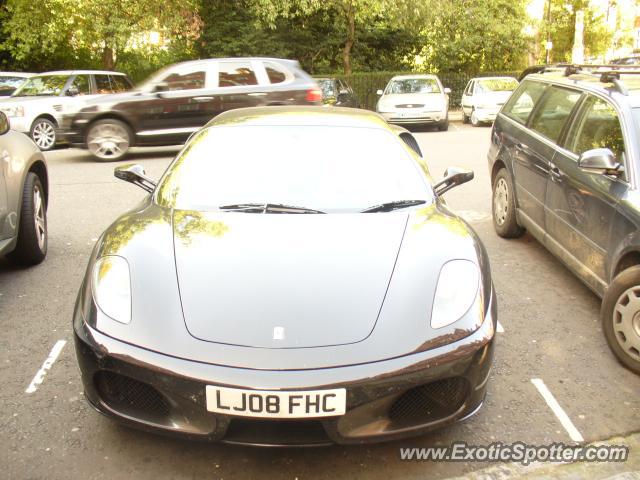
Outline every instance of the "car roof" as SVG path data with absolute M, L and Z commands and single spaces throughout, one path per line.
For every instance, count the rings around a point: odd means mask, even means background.
M 405 74 L 403 75 L 398 75 L 391 78 L 391 80 L 401 80 L 406 79 L 423 78 L 427 78 L 438 79 L 437 75 L 433 74 Z
M 4 71 L 0 71 L 0 76 L 7 76 L 22 77 L 27 78 L 36 75 L 35 73 L 25 72 L 16 72 Z
M 269 61 L 280 62 L 300 67 L 298 60 L 269 57 L 222 57 L 220 58 L 214 58 L 191 60 L 180 62 L 166 66 L 170 68 L 177 66 L 204 64 L 213 62 L 224 61 Z
M 506 75 L 504 76 L 497 76 L 479 77 L 475 77 L 470 80 L 470 81 L 477 80 L 487 80 L 504 79 L 517 80 L 516 78 L 511 76 Z
M 67 75 L 90 74 L 96 74 L 115 75 L 124 76 L 127 74 L 120 72 L 104 70 L 59 70 L 57 71 L 51 71 L 43 72 L 35 75 L 39 76 L 44 75 Z
M 341 107 L 328 108 L 323 106 L 269 106 L 267 107 L 254 107 L 234 109 L 224 112 L 213 119 L 204 127 L 250 126 L 331 126 L 385 129 L 391 131 L 389 126 L 382 116 L 374 112 L 360 109 Z
M 529 80 L 549 82 L 560 85 L 578 88 L 585 91 L 607 95 L 621 102 L 627 103 L 632 107 L 640 107 L 640 69 L 638 74 L 620 74 L 620 79 L 624 86 L 628 91 L 628 95 L 620 92 L 618 90 L 612 82 L 602 82 L 599 74 L 595 73 L 583 72 L 568 75 L 565 75 L 565 69 L 561 68 L 548 72 L 528 75 L 524 80 Z

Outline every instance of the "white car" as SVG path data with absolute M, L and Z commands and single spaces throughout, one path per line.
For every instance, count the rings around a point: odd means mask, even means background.
M 384 91 L 378 90 L 377 94 L 380 95 L 376 109 L 389 123 L 398 124 L 410 124 L 433 125 L 437 126 L 439 130 L 444 131 L 448 129 L 449 122 L 448 113 L 450 88 L 444 88 L 437 75 L 417 74 L 411 75 L 394 76 L 389 82 Z
M 57 141 L 56 129 L 64 111 L 73 110 L 80 100 L 103 94 L 122 92 L 130 89 L 133 85 L 126 75 L 122 73 L 107 71 L 75 70 L 48 72 L 31 76 L 10 96 L 0 100 L 0 111 L 4 112 L 10 120 L 12 129 L 28 134 L 42 151 L 49 150 L 55 146 Z
M 0 72 L 0 97 L 10 96 L 19 87 L 26 81 L 26 79 L 36 74 L 31 73 L 20 72 Z
M 475 126 L 479 126 L 480 124 L 493 122 L 502 106 L 507 100 L 519 84 L 515 78 L 509 77 L 482 77 L 470 79 L 464 91 L 461 102 L 463 113 L 463 123 L 469 123 L 469 121 Z

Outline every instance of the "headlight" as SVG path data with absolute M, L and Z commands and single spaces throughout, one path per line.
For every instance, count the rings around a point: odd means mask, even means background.
M 111 318 L 121 323 L 128 324 L 131 320 L 131 296 L 130 275 L 128 263 L 124 258 L 117 256 L 106 256 L 97 260 L 93 268 L 92 283 L 92 288 L 94 299 L 99 309 L 105 314 Z
M 473 262 L 466 260 L 452 260 L 444 264 L 440 272 L 434 299 L 431 316 L 431 327 L 435 329 L 447 326 L 457 321 L 467 312 L 474 302 L 478 292 L 479 280 L 479 269 Z
M 11 106 L 9 107 L 3 107 L 2 110 L 7 116 L 8 117 L 23 117 L 24 115 L 24 108 L 21 106 Z

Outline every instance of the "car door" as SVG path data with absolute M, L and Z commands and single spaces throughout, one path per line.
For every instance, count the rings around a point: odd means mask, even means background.
M 468 116 L 471 114 L 472 106 L 472 98 L 475 82 L 474 80 L 470 80 L 467 85 L 463 93 L 461 101 L 462 110 L 464 115 Z
M 628 185 L 624 178 L 586 171 L 577 166 L 579 155 L 594 148 L 609 148 L 621 164 L 625 162 L 625 145 L 618 112 L 607 100 L 593 95 L 587 95 L 568 132 L 563 149 L 558 150 L 552 162 L 546 197 L 546 217 L 548 233 L 552 240 L 559 244 L 588 270 L 587 275 L 593 274 L 603 282 L 606 277 L 606 270 L 607 249 L 617 205 L 619 200 L 627 191 Z
M 165 73 L 163 77 L 159 79 L 153 92 L 148 92 L 145 99 L 135 105 L 139 121 L 139 130 L 138 135 L 165 135 L 186 138 L 191 133 L 205 124 L 219 112 L 219 98 L 210 79 L 212 75 L 211 62 L 181 64 L 169 69 Z
M 262 106 L 274 102 L 270 94 L 269 81 L 261 62 L 242 59 L 236 60 L 226 60 L 218 62 L 218 87 L 217 91 L 221 100 L 221 111 L 226 111 L 238 108 Z

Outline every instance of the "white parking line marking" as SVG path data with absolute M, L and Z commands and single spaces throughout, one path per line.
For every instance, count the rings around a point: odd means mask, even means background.
M 37 390 L 38 386 L 42 383 L 47 372 L 52 366 L 58 357 L 66 343 L 66 340 L 59 340 L 55 344 L 46 360 L 44 362 L 42 366 L 38 371 L 29 385 L 25 391 L 27 394 L 33 393 Z
M 503 327 L 499 321 L 497 321 L 497 332 L 500 333 L 504 333 L 505 331 Z
M 565 412 L 554 397 L 545 384 L 542 379 L 535 378 L 530 380 L 537 389 L 569 435 L 572 440 L 578 442 L 582 442 L 585 440 Z

